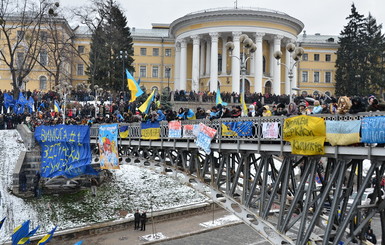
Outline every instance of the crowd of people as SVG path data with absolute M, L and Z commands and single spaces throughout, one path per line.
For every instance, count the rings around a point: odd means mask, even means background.
M 70 97 L 66 103 L 65 117 L 63 117 L 64 110 L 60 112 L 54 109 L 54 104 L 56 100 L 63 109 L 63 100 L 59 94 L 53 91 L 46 92 L 38 91 L 27 91 L 23 92 L 27 100 L 32 97 L 34 102 L 31 110 L 26 106 L 22 112 L 16 113 L 11 106 L 7 108 L 4 102 L 4 93 L 12 94 L 12 91 L 0 91 L 0 129 L 12 129 L 21 123 L 27 124 L 32 130 L 39 125 L 52 125 L 65 123 L 74 125 L 79 124 L 83 125 L 97 123 L 109 123 L 124 122 L 128 123 L 144 121 L 166 121 L 179 120 L 233 118 L 244 116 L 253 117 L 306 115 L 315 114 L 354 114 L 359 112 L 372 111 L 385 111 L 385 106 L 375 96 L 350 98 L 346 96 L 342 96 L 338 98 L 321 96 L 302 96 L 296 97 L 288 105 L 284 103 L 275 100 L 281 96 L 271 96 L 272 101 L 266 100 L 270 96 L 261 96 L 261 94 L 256 94 L 250 97 L 247 101 L 247 111 L 243 110 L 240 103 L 235 103 L 231 106 L 216 105 L 210 108 L 199 107 L 195 110 L 188 108 L 181 108 L 177 111 L 163 108 L 161 104 L 155 100 L 152 104 L 149 113 L 144 114 L 137 110 L 141 103 L 135 102 L 127 102 L 123 93 L 113 94 L 109 92 L 100 96 L 97 104 L 93 101 L 82 102 L 76 99 L 86 97 L 93 98 L 92 95 L 75 93 Z M 181 96 L 180 91 L 175 91 L 175 95 Z M 223 95 L 222 100 L 229 99 Z

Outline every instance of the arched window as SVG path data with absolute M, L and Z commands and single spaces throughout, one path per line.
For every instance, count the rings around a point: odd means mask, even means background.
M 267 81 L 265 84 L 265 94 L 271 94 L 272 85 L 271 81 Z
M 47 77 L 43 76 L 42 75 L 39 79 L 39 84 L 40 90 L 46 90 L 47 88 Z
M 158 90 L 158 87 L 157 86 L 153 86 L 151 89 L 151 93 L 154 89 L 157 90 Z

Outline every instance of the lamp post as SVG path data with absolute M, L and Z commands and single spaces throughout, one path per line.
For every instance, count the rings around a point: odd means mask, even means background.
M 56 87 L 56 91 L 62 96 L 64 100 L 63 119 L 63 124 L 65 124 L 66 111 L 66 107 L 67 95 L 69 95 L 71 93 L 72 85 L 67 82 L 60 82 Z
M 94 116 L 96 119 L 97 115 L 97 104 L 98 98 L 101 94 L 103 91 L 103 90 L 101 87 L 100 89 L 98 85 L 96 85 L 94 86 L 95 96 L 95 114 Z
M 125 94 L 124 84 L 125 80 L 125 59 L 129 58 L 128 57 L 128 52 L 126 51 L 120 50 L 119 53 L 118 58 L 121 59 L 122 59 L 122 92 Z
M 170 89 L 170 83 L 169 85 L 170 79 L 170 74 L 171 68 L 169 67 L 165 67 L 167 79 L 168 79 L 168 84 L 167 82 L 168 86 L 168 92 L 172 91 Z
M 229 55 L 231 56 L 229 57 L 234 57 L 240 60 L 240 65 L 242 81 L 241 91 L 240 92 L 244 94 L 239 96 L 243 96 L 243 100 L 244 100 L 245 90 L 245 78 L 247 69 L 246 65 L 252 54 L 256 51 L 257 47 L 255 43 L 246 34 L 242 34 L 239 39 L 240 43 L 244 44 L 243 45 L 243 55 L 240 56 L 242 57 L 238 57 L 234 55 L 232 55 L 232 51 L 233 51 L 235 47 L 233 42 L 227 42 L 225 46 L 227 50 L 231 51 L 230 52 Z
M 291 64 L 287 64 L 280 62 L 280 60 L 282 56 L 282 51 L 278 50 L 273 53 L 274 58 L 277 60 L 277 64 L 285 66 L 288 70 L 288 76 L 289 80 L 290 90 L 295 90 L 292 86 L 292 80 L 294 76 L 293 71 L 293 70 L 296 65 L 296 64 L 300 62 L 300 59 L 304 53 L 304 49 L 301 47 L 297 47 L 292 43 L 288 43 L 286 46 L 287 51 L 290 53 L 291 57 L 294 61 L 289 63 Z M 294 101 L 291 94 L 289 94 L 290 102 L 290 103 Z

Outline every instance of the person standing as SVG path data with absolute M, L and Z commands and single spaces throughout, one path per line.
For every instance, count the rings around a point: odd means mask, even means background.
M 34 187 L 34 196 L 38 198 L 40 197 L 40 188 L 39 190 L 40 185 L 39 184 L 41 177 L 39 172 L 37 172 L 35 176 L 33 181 Z
M 134 230 L 139 230 L 140 220 L 141 220 L 141 216 L 138 209 L 137 209 L 134 215 Z
M 141 231 L 145 231 L 146 225 L 147 216 L 146 215 L 146 211 L 145 211 L 141 214 L 140 219 L 141 227 Z
M 365 236 L 367 241 L 368 241 L 374 244 L 377 244 L 377 242 L 375 234 L 374 234 L 372 229 L 370 228 L 369 228 Z

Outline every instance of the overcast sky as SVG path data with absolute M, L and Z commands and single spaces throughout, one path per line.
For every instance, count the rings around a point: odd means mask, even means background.
M 377 19 L 377 23 L 385 23 L 385 0 L 379 0 L 290 0 L 238 0 L 238 7 L 243 7 L 266 8 L 283 12 L 302 21 L 305 25 L 304 30 L 309 34 L 319 33 L 333 35 L 338 35 L 347 22 L 346 18 L 350 13 L 352 3 L 354 2 L 359 13 L 366 16 L 370 13 Z M 127 17 L 129 27 L 144 28 L 151 28 L 151 23 L 170 23 L 174 20 L 189 13 L 206 9 L 226 7 L 235 7 L 235 0 L 117 0 Z M 61 0 L 61 6 L 80 6 L 90 3 L 86 0 Z

